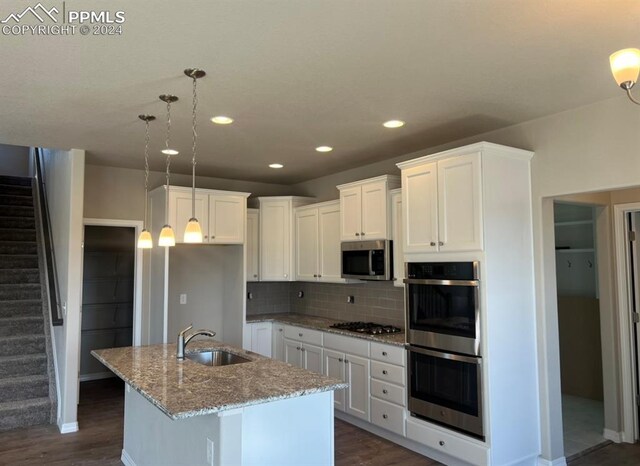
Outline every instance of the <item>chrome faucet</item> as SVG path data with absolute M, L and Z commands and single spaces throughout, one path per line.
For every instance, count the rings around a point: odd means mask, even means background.
M 184 359 L 184 352 L 187 345 L 193 338 L 200 335 L 204 335 L 210 337 L 214 337 L 217 333 L 206 329 L 201 329 L 196 331 L 189 336 L 185 340 L 185 334 L 194 327 L 192 323 L 190 326 L 179 332 L 176 351 L 177 351 L 176 357 L 180 360 Z

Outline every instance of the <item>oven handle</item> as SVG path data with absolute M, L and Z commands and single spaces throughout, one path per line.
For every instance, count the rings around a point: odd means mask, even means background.
M 469 363 L 477 365 L 481 365 L 482 359 L 481 357 L 473 357 L 454 354 L 431 350 L 418 347 L 414 346 L 409 346 L 407 351 L 423 354 L 429 356 L 456 361 Z
M 409 278 L 402 281 L 406 284 L 429 285 L 437 285 L 458 286 L 462 286 L 479 287 L 479 280 L 447 280 L 425 279 L 413 279 Z

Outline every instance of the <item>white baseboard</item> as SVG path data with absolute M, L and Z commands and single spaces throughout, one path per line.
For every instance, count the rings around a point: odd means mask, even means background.
M 617 432 L 610 429 L 605 428 L 603 432 L 603 437 L 607 440 L 609 440 L 615 443 L 621 443 L 623 439 L 623 433 L 621 432 Z
M 542 458 L 538 458 L 538 466 L 567 466 L 566 459 L 564 456 L 563 457 L 555 459 L 556 460 L 547 460 Z
M 107 371 L 103 372 L 80 375 L 79 378 L 80 382 L 90 381 L 116 377 L 114 373 L 110 371 Z
M 73 433 L 78 431 L 79 429 L 78 422 L 66 423 L 61 423 L 59 420 L 58 425 L 61 434 Z
M 123 448 L 122 452 L 121 457 L 122 464 L 123 462 L 125 466 L 136 466 L 136 464 L 131 458 L 125 450 Z

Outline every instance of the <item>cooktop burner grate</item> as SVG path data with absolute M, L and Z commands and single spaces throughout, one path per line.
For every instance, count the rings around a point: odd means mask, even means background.
M 331 325 L 330 327 L 332 328 L 350 331 L 359 333 L 376 335 L 379 334 L 389 334 L 403 332 L 400 328 L 388 325 L 384 325 L 371 322 L 345 322 Z

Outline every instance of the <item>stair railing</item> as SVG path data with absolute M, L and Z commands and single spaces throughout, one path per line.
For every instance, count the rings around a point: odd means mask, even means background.
M 53 245 L 53 239 L 51 229 L 51 224 L 47 200 L 46 185 L 43 173 L 42 151 L 38 148 L 34 148 L 36 190 L 37 192 L 39 206 L 40 222 L 42 229 L 43 249 L 46 266 L 46 272 L 48 284 L 48 290 L 49 306 L 52 325 L 57 326 L 63 325 L 63 318 L 60 304 L 57 272 L 55 258 L 55 251 Z

